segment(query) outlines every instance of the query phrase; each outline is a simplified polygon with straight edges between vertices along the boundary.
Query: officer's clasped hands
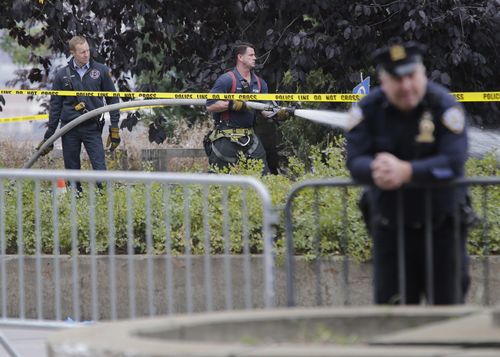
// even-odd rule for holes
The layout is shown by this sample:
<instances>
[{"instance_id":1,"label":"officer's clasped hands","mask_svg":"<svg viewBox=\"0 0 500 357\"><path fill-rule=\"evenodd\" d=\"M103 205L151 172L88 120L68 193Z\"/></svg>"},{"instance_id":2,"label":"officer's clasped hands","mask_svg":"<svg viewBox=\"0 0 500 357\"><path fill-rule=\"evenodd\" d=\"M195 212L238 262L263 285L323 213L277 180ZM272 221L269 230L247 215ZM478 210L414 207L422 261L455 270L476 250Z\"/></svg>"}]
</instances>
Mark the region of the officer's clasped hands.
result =
<instances>
[{"instance_id":1,"label":"officer's clasped hands","mask_svg":"<svg viewBox=\"0 0 500 357\"><path fill-rule=\"evenodd\" d=\"M119 128L116 126L110 126L109 129L109 133L106 144L106 147L110 149L110 151L114 151L117 148L121 141L120 137Z\"/></svg>"},{"instance_id":2,"label":"officer's clasped hands","mask_svg":"<svg viewBox=\"0 0 500 357\"><path fill-rule=\"evenodd\" d=\"M384 190L394 190L399 188L404 184L411 180L412 171L410 163L399 159L392 154L384 152L377 154L371 164L372 176L375 185Z\"/></svg>"}]
</instances>

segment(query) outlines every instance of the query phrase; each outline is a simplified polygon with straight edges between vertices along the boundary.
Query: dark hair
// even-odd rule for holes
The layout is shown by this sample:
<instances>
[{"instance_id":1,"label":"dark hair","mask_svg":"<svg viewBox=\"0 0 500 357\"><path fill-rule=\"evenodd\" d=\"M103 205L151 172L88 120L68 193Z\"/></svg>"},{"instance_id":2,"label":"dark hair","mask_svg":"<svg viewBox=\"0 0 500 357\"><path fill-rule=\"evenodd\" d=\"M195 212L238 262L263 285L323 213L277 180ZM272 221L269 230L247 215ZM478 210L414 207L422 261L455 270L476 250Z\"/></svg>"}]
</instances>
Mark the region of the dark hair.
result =
<instances>
[{"instance_id":1,"label":"dark hair","mask_svg":"<svg viewBox=\"0 0 500 357\"><path fill-rule=\"evenodd\" d=\"M246 42L242 42L234 45L233 50L233 57L236 63L238 55L242 55L246 53L248 47L254 49L254 46L250 43Z\"/></svg>"}]
</instances>

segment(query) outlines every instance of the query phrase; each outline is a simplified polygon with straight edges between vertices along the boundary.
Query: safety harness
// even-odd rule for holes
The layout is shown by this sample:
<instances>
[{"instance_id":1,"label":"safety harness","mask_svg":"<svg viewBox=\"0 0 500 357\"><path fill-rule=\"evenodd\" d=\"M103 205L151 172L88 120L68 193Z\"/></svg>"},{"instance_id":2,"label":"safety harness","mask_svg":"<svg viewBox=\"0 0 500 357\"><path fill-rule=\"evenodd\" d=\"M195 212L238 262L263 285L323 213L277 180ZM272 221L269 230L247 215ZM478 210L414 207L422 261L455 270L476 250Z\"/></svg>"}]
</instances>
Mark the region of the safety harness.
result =
<instances>
[{"instance_id":1,"label":"safety harness","mask_svg":"<svg viewBox=\"0 0 500 357\"><path fill-rule=\"evenodd\" d=\"M246 152L246 155L249 156L256 150L259 144L258 138L255 134L253 128L240 128L218 129L216 123L216 128L208 134L207 138L210 142L212 151L220 159L230 163L235 163L238 158L228 157L222 154L212 143L221 138L228 138L232 142L237 144L242 147L247 147L252 141L251 145ZM237 77L233 70L227 72L232 81L231 88L229 93L236 93L237 87ZM257 81L258 92L261 93L262 82L260 77L253 73ZM229 112L222 112L221 118L227 123L229 120ZM248 85L245 80L247 92L249 90ZM242 87L245 88L245 87L242 82Z\"/></svg>"},{"instance_id":2,"label":"safety harness","mask_svg":"<svg viewBox=\"0 0 500 357\"><path fill-rule=\"evenodd\" d=\"M233 68L233 70L227 72L227 73L231 78L232 82L230 92L228 93L236 93L237 87L237 78L235 73ZM258 94L259 92L260 94L262 86L262 82L261 78L254 73L252 73L255 77L257 81ZM250 90L249 85L247 81L242 80L241 85L242 83L242 92L249 92ZM230 116L228 111L221 113L221 117L226 123L229 122Z\"/></svg>"},{"instance_id":3,"label":"safety harness","mask_svg":"<svg viewBox=\"0 0 500 357\"><path fill-rule=\"evenodd\" d=\"M250 136L254 134L254 130L251 128L234 128L230 129L223 129L225 130L216 129L211 132L208 138L213 142L220 138L224 137L228 138L232 141L242 146L247 146L250 140ZM239 140L243 138L248 138L247 142Z\"/></svg>"}]
</instances>

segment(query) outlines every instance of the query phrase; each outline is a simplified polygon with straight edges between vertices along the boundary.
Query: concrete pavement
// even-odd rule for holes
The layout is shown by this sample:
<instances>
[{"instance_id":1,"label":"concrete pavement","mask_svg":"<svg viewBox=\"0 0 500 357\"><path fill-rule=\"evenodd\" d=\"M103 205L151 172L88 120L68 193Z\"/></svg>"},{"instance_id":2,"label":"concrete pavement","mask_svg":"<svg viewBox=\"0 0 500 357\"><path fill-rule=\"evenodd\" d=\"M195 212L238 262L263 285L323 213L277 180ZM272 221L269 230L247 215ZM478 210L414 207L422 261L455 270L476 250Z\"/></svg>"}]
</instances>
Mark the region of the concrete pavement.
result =
<instances>
[{"instance_id":1,"label":"concrete pavement","mask_svg":"<svg viewBox=\"0 0 500 357\"><path fill-rule=\"evenodd\" d=\"M15 352L17 352L18 356L29 357L43 357L47 356L46 349L46 342L48 337L55 332L54 330L38 329L7 328L0 328L0 333L4 339ZM12 355L7 351L6 346L2 345L0 348L0 357L11 357Z\"/></svg>"},{"instance_id":2,"label":"concrete pavement","mask_svg":"<svg viewBox=\"0 0 500 357\"><path fill-rule=\"evenodd\" d=\"M46 344L50 336L55 333L66 329L70 329L86 324L77 324L65 322L42 321L30 320L4 319L0 321L0 357L10 357L14 356L25 357L47 357L47 349Z\"/></svg>"}]
</instances>

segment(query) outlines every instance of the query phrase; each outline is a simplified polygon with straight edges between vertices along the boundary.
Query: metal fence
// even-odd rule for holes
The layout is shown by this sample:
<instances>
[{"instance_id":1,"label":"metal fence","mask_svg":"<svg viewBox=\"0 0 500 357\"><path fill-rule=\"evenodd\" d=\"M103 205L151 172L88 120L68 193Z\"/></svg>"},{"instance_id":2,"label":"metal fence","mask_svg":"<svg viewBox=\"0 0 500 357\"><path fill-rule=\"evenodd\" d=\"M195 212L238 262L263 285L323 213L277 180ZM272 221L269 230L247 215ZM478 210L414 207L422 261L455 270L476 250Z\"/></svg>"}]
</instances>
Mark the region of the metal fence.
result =
<instances>
[{"instance_id":1,"label":"metal fence","mask_svg":"<svg viewBox=\"0 0 500 357\"><path fill-rule=\"evenodd\" d=\"M275 277L282 267L274 268L273 243L277 215L267 190L258 180L248 177L190 174L77 171L0 170L0 314L3 322L11 320L64 321L103 320L190 312L271 307L277 305L304 305L296 295L307 289L308 305L351 304L353 295L358 293L352 272L360 267L353 252L369 254L370 242L360 216L357 201L361 187L348 180L330 180L308 181L295 186L289 195L285 208L286 257L285 262L286 285L283 299L275 294ZM499 178L461 180L451 183L454 187L465 185L471 186L481 221L474 234L479 235L484 255L488 255L490 238L499 232ZM492 304L488 260L484 258L481 303ZM324 265L333 256L338 257L334 265ZM432 229L428 229L425 240L432 241ZM298 273L311 268L308 274L299 278ZM405 266L404 256L400 255L399 266ZM311 257L312 263L295 254ZM401 286L405 286L404 275L400 275ZM285 285L278 280L278 292ZM297 259L302 265L296 270ZM363 296L372 295L365 290Z\"/></svg>"},{"instance_id":2,"label":"metal fence","mask_svg":"<svg viewBox=\"0 0 500 357\"><path fill-rule=\"evenodd\" d=\"M227 175L80 171L0 170L0 306L2 321L13 319L95 321L174 313L262 307L269 308L274 304L274 262L272 250L273 228L275 217L269 193L259 181L253 178ZM255 287L256 281L265 283Z\"/></svg>"},{"instance_id":3,"label":"metal fence","mask_svg":"<svg viewBox=\"0 0 500 357\"><path fill-rule=\"evenodd\" d=\"M351 277L351 271L354 266L359 270L371 270L370 264L360 265L359 261L367 257L352 257L352 250L363 251L369 255L371 241L358 206L358 200L362 190L361 186L348 179L322 179L302 182L293 187L287 198L285 210L286 258L286 302L287 306L312 305L302 297L312 294L306 289L314 289L314 305L352 304L352 295L358 293L357 289L360 285ZM432 196L444 188L454 189L465 186L469 186L474 202L475 212L472 216L475 220L473 229L469 231L469 238L473 233L482 248L479 259L482 265L481 292L480 301L473 301L488 305L492 304L490 266L487 256L490 252L490 241L494 241L498 252L500 222L497 217L500 213L500 178L496 177L463 179L445 184L422 187L425 197L425 221L423 226L425 239L425 260L427 303L433 303L433 245ZM401 303L406 303L405 288L405 246L403 204L403 190L399 190L397 197L397 246L399 299ZM297 269L298 256L304 248L304 244L310 244L309 250L313 252L312 262L305 266L313 268L314 283L304 284L300 276L304 267L304 263ZM450 253L458 257L461 254L458 243L460 227L458 216L462 214L455 203L453 213L455 245ZM458 279L454 282L455 298L458 302L459 290L462 283ZM366 279L370 272L358 272L357 277L362 276ZM334 265L330 260L332 254L339 256ZM334 276L342 275L335 282L331 281ZM372 295L371 291L364 290L364 295ZM455 259L456 264L460 264L460 259ZM461 266L454 266L459 272ZM373 199L371 205L373 210Z\"/></svg>"}]
</instances>

